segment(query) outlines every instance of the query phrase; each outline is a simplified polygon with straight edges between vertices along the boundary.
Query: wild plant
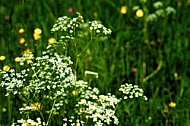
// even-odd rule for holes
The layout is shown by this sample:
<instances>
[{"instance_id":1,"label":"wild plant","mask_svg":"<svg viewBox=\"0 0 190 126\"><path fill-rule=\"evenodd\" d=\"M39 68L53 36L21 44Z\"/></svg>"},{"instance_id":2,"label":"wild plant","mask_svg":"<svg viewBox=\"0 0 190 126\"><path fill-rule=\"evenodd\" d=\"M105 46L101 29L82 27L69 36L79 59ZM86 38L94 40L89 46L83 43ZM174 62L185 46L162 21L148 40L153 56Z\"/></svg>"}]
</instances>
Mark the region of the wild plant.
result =
<instances>
[{"instance_id":1,"label":"wild plant","mask_svg":"<svg viewBox=\"0 0 190 126\"><path fill-rule=\"evenodd\" d=\"M147 99L143 94L143 90L136 85L128 84L121 85L119 89L122 97L119 97L110 93L103 95L97 87L92 87L89 83L82 80L78 80L76 72L77 70L77 63L80 57L83 53L94 40L111 34L111 30L107 28L99 21L91 21L86 23L78 12L76 17L70 18L66 16L58 18L58 19L51 31L54 32L62 32L57 34L59 36L58 41L49 44L40 57L34 57L33 53L24 54L20 63L21 70L17 71L13 68L6 72L2 71L2 81L0 86L6 89L6 96L13 95L18 97L22 107L19 108L20 116L21 118L14 122L11 126L30 126L28 125L36 126L48 126L52 125L75 126L83 126L92 125L96 126L111 125L118 125L119 121L116 115L117 110L121 102L130 99L141 97L146 100ZM68 52L68 46L71 42L75 49L75 61L73 64L72 58ZM90 71L86 71L84 74L94 76L98 79L98 73ZM84 41L87 43L85 47L81 49L77 48L80 41Z\"/></svg>"}]
</instances>

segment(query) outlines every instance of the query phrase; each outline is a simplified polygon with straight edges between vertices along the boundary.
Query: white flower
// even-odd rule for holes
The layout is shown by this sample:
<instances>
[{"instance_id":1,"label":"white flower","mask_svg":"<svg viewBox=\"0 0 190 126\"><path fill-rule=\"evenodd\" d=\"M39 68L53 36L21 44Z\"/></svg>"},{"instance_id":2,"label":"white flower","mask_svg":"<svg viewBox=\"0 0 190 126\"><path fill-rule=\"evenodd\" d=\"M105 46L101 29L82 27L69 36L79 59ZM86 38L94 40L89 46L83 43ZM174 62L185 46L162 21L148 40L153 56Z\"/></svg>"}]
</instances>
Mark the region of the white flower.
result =
<instances>
[{"instance_id":1,"label":"white flower","mask_svg":"<svg viewBox=\"0 0 190 126\"><path fill-rule=\"evenodd\" d=\"M175 14L176 12L176 11L173 7L169 6L165 9L167 14L168 15L172 13Z\"/></svg>"},{"instance_id":2,"label":"white flower","mask_svg":"<svg viewBox=\"0 0 190 126\"><path fill-rule=\"evenodd\" d=\"M154 7L157 9L163 6L163 3L160 1L158 1L154 3L153 6Z\"/></svg>"},{"instance_id":3,"label":"white flower","mask_svg":"<svg viewBox=\"0 0 190 126\"><path fill-rule=\"evenodd\" d=\"M149 14L146 19L147 22L149 22L157 20L157 15L153 13L154 14Z\"/></svg>"}]
</instances>

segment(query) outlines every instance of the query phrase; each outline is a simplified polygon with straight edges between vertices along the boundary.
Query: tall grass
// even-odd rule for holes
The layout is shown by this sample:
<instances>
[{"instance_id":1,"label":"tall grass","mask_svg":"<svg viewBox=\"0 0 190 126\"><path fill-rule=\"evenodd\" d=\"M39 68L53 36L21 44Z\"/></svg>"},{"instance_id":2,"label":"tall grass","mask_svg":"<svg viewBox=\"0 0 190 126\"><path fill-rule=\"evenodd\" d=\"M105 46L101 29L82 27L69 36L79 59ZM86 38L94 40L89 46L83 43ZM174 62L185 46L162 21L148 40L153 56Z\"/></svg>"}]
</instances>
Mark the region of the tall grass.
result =
<instances>
[{"instance_id":1,"label":"tall grass","mask_svg":"<svg viewBox=\"0 0 190 126\"><path fill-rule=\"evenodd\" d=\"M190 125L190 100L189 102L190 94L189 80L190 73L189 64L190 66L189 43L190 34L189 25L190 27L189 10L190 4L188 0L170 1L166 1L162 0L163 6L159 9L164 9L170 6L174 8L175 12L168 15L162 13L161 16L157 16L156 20L148 22L146 20L149 15L154 13L158 10L152 6L157 0L151 0L144 3L143 0L136 1L132 0L120 0L116 1L106 0L98 0L94 1L86 0L85 2L81 0L76 1L72 0L68 1L57 0L57 1L50 0L44 1L42 0L38 1L30 0L10 1L2 0L0 6L0 55L6 56L6 60L0 61L0 67L8 65L12 68L18 67L18 63L15 63L15 57L20 57L26 49L30 49L36 56L40 56L42 52L46 48L49 38L60 36L57 34L52 34L50 30L58 17L66 15L72 16L75 14L67 12L70 7L81 13L86 21L94 19L100 20L109 28L113 31L108 41L104 38L100 41L92 43L79 59L77 72L79 79L85 79L83 75L85 70L96 71L99 75L98 79L92 78L91 84L97 86L103 94L110 92L117 94L116 88L126 82L136 84L143 88L149 100L147 102L139 104L132 102L127 103L120 112L121 125L137 126L140 125L153 125L168 126L173 125L177 126ZM0 125L10 125L19 114L16 109L20 104L16 97L4 97L5 90L0 88L1 97L0 104ZM42 29L41 39L35 41L32 34L36 28ZM139 9L142 9L144 13L143 17L136 16L135 6L139 6ZM122 6L127 6L127 14L121 14L120 10ZM21 37L25 38L25 44L18 44ZM24 28L25 32L22 34L18 33L19 28ZM170 107L168 104L172 102L176 103L176 107ZM78 48L83 48L84 44L82 41ZM70 51L71 56L73 52L71 47Z\"/></svg>"}]
</instances>

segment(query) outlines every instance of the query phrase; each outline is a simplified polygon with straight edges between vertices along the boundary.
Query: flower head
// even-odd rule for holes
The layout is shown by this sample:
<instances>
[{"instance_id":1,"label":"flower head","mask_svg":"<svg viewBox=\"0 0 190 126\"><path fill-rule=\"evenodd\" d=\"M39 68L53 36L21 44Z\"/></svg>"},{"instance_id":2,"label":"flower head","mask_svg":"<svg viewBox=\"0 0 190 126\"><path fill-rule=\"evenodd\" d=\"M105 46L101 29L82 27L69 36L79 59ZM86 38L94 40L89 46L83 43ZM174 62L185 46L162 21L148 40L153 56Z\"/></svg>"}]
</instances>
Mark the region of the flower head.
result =
<instances>
[{"instance_id":1,"label":"flower head","mask_svg":"<svg viewBox=\"0 0 190 126\"><path fill-rule=\"evenodd\" d=\"M169 105L169 107L173 107L172 108L176 107L176 103L172 102L170 102Z\"/></svg>"},{"instance_id":2,"label":"flower head","mask_svg":"<svg viewBox=\"0 0 190 126\"><path fill-rule=\"evenodd\" d=\"M18 32L21 34L25 32L26 31L22 28L20 28Z\"/></svg>"},{"instance_id":3,"label":"flower head","mask_svg":"<svg viewBox=\"0 0 190 126\"><path fill-rule=\"evenodd\" d=\"M48 39L48 43L52 44L56 42L56 39L52 37Z\"/></svg>"},{"instance_id":4,"label":"flower head","mask_svg":"<svg viewBox=\"0 0 190 126\"><path fill-rule=\"evenodd\" d=\"M127 12L127 6L122 6L120 10L121 14L126 14Z\"/></svg>"},{"instance_id":5,"label":"flower head","mask_svg":"<svg viewBox=\"0 0 190 126\"><path fill-rule=\"evenodd\" d=\"M39 28L37 28L34 30L34 34L41 34L42 32L43 31Z\"/></svg>"},{"instance_id":6,"label":"flower head","mask_svg":"<svg viewBox=\"0 0 190 126\"><path fill-rule=\"evenodd\" d=\"M25 43L25 37L24 39L23 37L19 39L19 43L21 44Z\"/></svg>"},{"instance_id":7,"label":"flower head","mask_svg":"<svg viewBox=\"0 0 190 126\"><path fill-rule=\"evenodd\" d=\"M41 36L40 34L33 34L34 40L38 40L42 37Z\"/></svg>"},{"instance_id":8,"label":"flower head","mask_svg":"<svg viewBox=\"0 0 190 126\"><path fill-rule=\"evenodd\" d=\"M142 9L138 9L136 12L136 16L139 18L143 17L144 15L144 13Z\"/></svg>"},{"instance_id":9,"label":"flower head","mask_svg":"<svg viewBox=\"0 0 190 126\"><path fill-rule=\"evenodd\" d=\"M35 110L40 110L41 108L41 103L38 102L30 104L30 107L34 109Z\"/></svg>"},{"instance_id":10,"label":"flower head","mask_svg":"<svg viewBox=\"0 0 190 126\"><path fill-rule=\"evenodd\" d=\"M74 10L71 6L68 10L69 13L73 13L74 11Z\"/></svg>"},{"instance_id":11,"label":"flower head","mask_svg":"<svg viewBox=\"0 0 190 126\"><path fill-rule=\"evenodd\" d=\"M27 50L24 50L23 54L30 54L31 52L31 50L29 49L25 49Z\"/></svg>"},{"instance_id":12,"label":"flower head","mask_svg":"<svg viewBox=\"0 0 190 126\"><path fill-rule=\"evenodd\" d=\"M21 62L21 58L20 57L16 57L15 60L15 62Z\"/></svg>"},{"instance_id":13,"label":"flower head","mask_svg":"<svg viewBox=\"0 0 190 126\"><path fill-rule=\"evenodd\" d=\"M10 68L10 66L6 65L3 67L3 71L8 72L9 72Z\"/></svg>"},{"instance_id":14,"label":"flower head","mask_svg":"<svg viewBox=\"0 0 190 126\"><path fill-rule=\"evenodd\" d=\"M2 55L1 57L0 55L0 61L2 61L6 59L6 57Z\"/></svg>"},{"instance_id":15,"label":"flower head","mask_svg":"<svg viewBox=\"0 0 190 126\"><path fill-rule=\"evenodd\" d=\"M36 28L34 31L34 32L33 36L35 40L39 40L41 37L41 35L39 35L43 32L42 31L40 28Z\"/></svg>"}]
</instances>

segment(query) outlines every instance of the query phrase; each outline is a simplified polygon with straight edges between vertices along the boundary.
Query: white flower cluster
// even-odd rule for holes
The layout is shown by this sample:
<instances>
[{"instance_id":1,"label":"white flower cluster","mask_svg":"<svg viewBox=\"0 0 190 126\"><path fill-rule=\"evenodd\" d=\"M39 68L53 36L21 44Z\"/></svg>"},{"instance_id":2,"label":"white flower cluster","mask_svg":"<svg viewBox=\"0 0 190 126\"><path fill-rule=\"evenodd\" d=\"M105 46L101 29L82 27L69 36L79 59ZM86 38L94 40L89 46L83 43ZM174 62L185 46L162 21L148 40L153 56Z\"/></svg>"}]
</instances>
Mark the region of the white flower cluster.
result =
<instances>
[{"instance_id":1,"label":"white flower cluster","mask_svg":"<svg viewBox=\"0 0 190 126\"><path fill-rule=\"evenodd\" d=\"M25 63L30 64L34 62L32 61L34 58L33 54L30 52L31 53L24 54L21 58L21 60L20 65L24 65Z\"/></svg>"},{"instance_id":2,"label":"white flower cluster","mask_svg":"<svg viewBox=\"0 0 190 126\"><path fill-rule=\"evenodd\" d=\"M85 107L82 109L80 109L80 114L85 114L87 119L91 119L94 123L94 126L103 126L105 124L109 125L113 122L116 125L118 125L119 122L118 119L115 114L115 108L117 104L120 100L115 97L115 96L108 93L108 95L100 95L99 94L98 99L90 100L81 99L77 106L83 105Z\"/></svg>"},{"instance_id":3,"label":"white flower cluster","mask_svg":"<svg viewBox=\"0 0 190 126\"><path fill-rule=\"evenodd\" d=\"M135 97L137 98L138 97L143 97L146 101L147 99L147 97L143 95L143 89L139 88L137 85L127 84L128 83L125 84L120 86L119 91L121 91L124 95L123 99L131 99Z\"/></svg>"},{"instance_id":4,"label":"white flower cluster","mask_svg":"<svg viewBox=\"0 0 190 126\"><path fill-rule=\"evenodd\" d=\"M52 29L50 30L53 32L59 31L63 31L67 34L66 35L68 34L69 39L71 35L72 37L75 36L76 29L80 28L80 25L84 22L83 18L80 13L77 13L78 16L75 18L70 18L66 16L60 17L58 19L56 23L54 24Z\"/></svg>"},{"instance_id":5,"label":"white flower cluster","mask_svg":"<svg viewBox=\"0 0 190 126\"><path fill-rule=\"evenodd\" d=\"M14 123L10 126L45 126L45 123L40 120L42 119L38 117L36 120L37 121L35 121L31 119L23 120L25 119L17 120L17 123Z\"/></svg>"},{"instance_id":6,"label":"white flower cluster","mask_svg":"<svg viewBox=\"0 0 190 126\"><path fill-rule=\"evenodd\" d=\"M89 22L90 26L90 30L93 31L95 31L97 34L102 33L105 35L111 34L112 31L109 29L103 26L101 22L99 21L91 21Z\"/></svg>"},{"instance_id":7,"label":"white flower cluster","mask_svg":"<svg viewBox=\"0 0 190 126\"><path fill-rule=\"evenodd\" d=\"M117 107L118 103L123 99L119 99L116 96L109 93L106 95L100 95L99 89L95 87L91 87L88 83L81 80L77 81L72 69L71 65L73 64L70 57L66 56L67 52L65 42L60 41L53 44L48 45L47 50L43 52L41 56L34 59L32 54L24 55L22 59L21 65L26 65L25 62L27 62L27 68L17 72L12 68L8 73L0 71L0 73L3 73L2 81L0 84L0 86L5 87L7 91L6 95L13 94L19 94L26 102L23 107L19 109L21 115L27 114L27 119L32 111L49 114L47 122L42 122L40 118L37 118L36 121L29 119L26 120L22 119L17 121L17 123L13 123L12 126L29 126L27 125L42 126L46 125L50 122L51 114L59 114L60 110L62 111L63 121L63 126L75 126L88 125L88 119L94 126L113 125L118 125L119 121L115 114ZM67 17L63 17L59 18L57 22L52 29L52 32L58 31L60 30L66 33L62 38L71 39L74 35L77 28L84 27L80 24L83 24L83 17L78 13L78 17L72 19ZM143 90L139 88L135 85L129 84L121 85L120 90L124 95L123 100L129 99L127 98L142 97L146 98L143 94ZM88 26L91 33L93 32L97 35L102 33L105 35L111 34L111 30L103 26L100 22L96 21L90 21ZM85 71L85 76L93 76L98 78L98 73L90 71ZM42 104L45 102L45 105Z\"/></svg>"},{"instance_id":8,"label":"white flower cluster","mask_svg":"<svg viewBox=\"0 0 190 126\"><path fill-rule=\"evenodd\" d=\"M22 87L23 89L25 85L24 85L26 81L27 76L28 78L28 73L29 69L25 69L23 70L19 73L18 73L13 69L12 68L9 72L5 73L3 73L2 82L0 84L1 87L5 87L7 92L5 96L7 96L11 93L15 95L16 93L17 95Z\"/></svg>"},{"instance_id":9,"label":"white flower cluster","mask_svg":"<svg viewBox=\"0 0 190 126\"><path fill-rule=\"evenodd\" d=\"M149 14L146 19L147 22L151 22L156 20L160 17L165 17L171 14L175 14L176 12L176 11L173 7L169 6L165 8L163 8L163 3L160 1L158 1L154 3L153 6L156 10L157 9L154 13Z\"/></svg>"},{"instance_id":10,"label":"white flower cluster","mask_svg":"<svg viewBox=\"0 0 190 126\"><path fill-rule=\"evenodd\" d=\"M75 117L73 116L71 116L70 119L64 118L63 121L64 122L63 126L82 126L85 122L78 120L80 119L75 119ZM75 120L77 121L74 121Z\"/></svg>"},{"instance_id":11,"label":"white flower cluster","mask_svg":"<svg viewBox=\"0 0 190 126\"><path fill-rule=\"evenodd\" d=\"M163 3L160 1L156 1L158 2L153 3L153 7L157 9L161 8L162 6L163 8Z\"/></svg>"},{"instance_id":12,"label":"white flower cluster","mask_svg":"<svg viewBox=\"0 0 190 126\"><path fill-rule=\"evenodd\" d=\"M78 38L85 37L91 37L91 39L96 37L96 36L101 34L106 35L111 34L111 30L107 28L99 21L90 21L87 23L84 22L83 18L80 13L77 13L78 16L74 18L72 18L65 16L58 18L57 22L56 22L51 30L53 32L62 31L61 35L62 33L61 39L65 41L73 40L76 37L80 37ZM89 34L89 30L90 32L90 36L88 36Z\"/></svg>"},{"instance_id":13,"label":"white flower cluster","mask_svg":"<svg viewBox=\"0 0 190 126\"><path fill-rule=\"evenodd\" d=\"M168 16L169 15L173 13L174 15L176 12L176 11L173 7L169 6L165 9L165 10Z\"/></svg>"},{"instance_id":14,"label":"white flower cluster","mask_svg":"<svg viewBox=\"0 0 190 126\"><path fill-rule=\"evenodd\" d=\"M89 86L90 87L87 87L85 91L81 91L81 96L80 94L81 98L92 99L98 99L97 95L99 94L99 89L97 88L93 88Z\"/></svg>"},{"instance_id":15,"label":"white flower cluster","mask_svg":"<svg viewBox=\"0 0 190 126\"><path fill-rule=\"evenodd\" d=\"M35 111L36 109L36 107L26 106L19 109L19 110L21 114L26 111L32 111L30 110Z\"/></svg>"},{"instance_id":16,"label":"white flower cluster","mask_svg":"<svg viewBox=\"0 0 190 126\"><path fill-rule=\"evenodd\" d=\"M47 51L44 51L42 56L35 59L36 62L29 64L31 65L27 69L23 69L21 72L17 72L13 69L6 73L3 73L2 81L0 84L1 87L5 87L7 91L6 97L10 94L20 94L25 95L26 100L32 100L31 97L35 98L36 97L42 97L46 99L53 100L57 98L61 99L55 103L57 109L60 109L60 106L63 106L63 102L68 94L68 90L72 87L72 88L75 87L74 81L74 75L71 67L69 66L73 63L72 62L69 57L57 53L55 49L53 44L52 44L47 47ZM28 109L32 110L32 108L31 107L25 108L20 110L28 110Z\"/></svg>"}]
</instances>

